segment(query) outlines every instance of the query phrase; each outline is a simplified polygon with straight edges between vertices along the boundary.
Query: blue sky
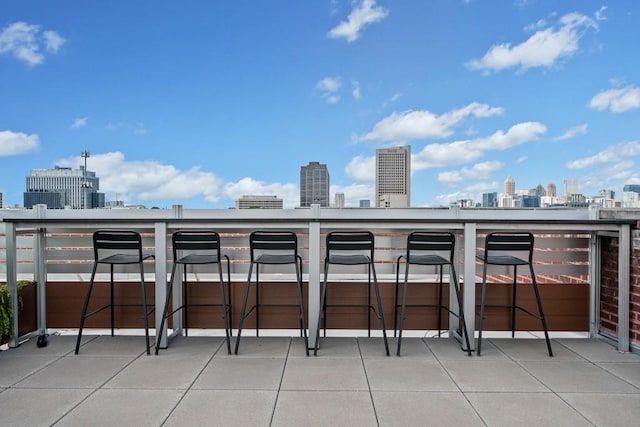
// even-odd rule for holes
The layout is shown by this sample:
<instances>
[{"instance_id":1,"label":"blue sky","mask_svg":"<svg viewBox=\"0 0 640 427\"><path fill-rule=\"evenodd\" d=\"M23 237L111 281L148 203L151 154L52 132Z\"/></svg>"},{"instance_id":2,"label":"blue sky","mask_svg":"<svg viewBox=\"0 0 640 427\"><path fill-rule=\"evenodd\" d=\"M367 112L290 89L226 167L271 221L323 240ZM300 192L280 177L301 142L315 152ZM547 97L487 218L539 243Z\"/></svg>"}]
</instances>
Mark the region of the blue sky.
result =
<instances>
[{"instance_id":1,"label":"blue sky","mask_svg":"<svg viewBox=\"0 0 640 427\"><path fill-rule=\"evenodd\" d=\"M312 160L328 164L332 193L345 192L346 206L357 206L360 199L373 199L375 148L411 144L412 153L412 206L439 206L465 197L480 200L483 192L502 191L505 178L512 175L519 190L555 182L561 195L564 179L577 179L580 191L588 197L605 188L621 193L623 184L640 183L640 3L635 0L614 1L472 0L324 0L112 1L108 2L3 0L0 4L0 183L5 205L21 205L26 176L32 168L49 168L55 165L78 167L82 150L89 150L88 169L97 172L106 199L157 207L228 208L243 194L265 194L283 197L286 208L299 205L299 168Z\"/></svg>"}]
</instances>

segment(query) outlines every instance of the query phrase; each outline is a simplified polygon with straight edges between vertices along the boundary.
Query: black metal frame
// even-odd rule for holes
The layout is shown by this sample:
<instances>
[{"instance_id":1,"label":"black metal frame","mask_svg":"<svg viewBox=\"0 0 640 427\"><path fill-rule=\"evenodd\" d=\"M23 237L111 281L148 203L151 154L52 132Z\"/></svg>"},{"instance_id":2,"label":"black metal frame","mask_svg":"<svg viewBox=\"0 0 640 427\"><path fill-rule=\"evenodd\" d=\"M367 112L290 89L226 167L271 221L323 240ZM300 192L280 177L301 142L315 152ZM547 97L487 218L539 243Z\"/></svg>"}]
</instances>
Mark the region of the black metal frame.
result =
<instances>
[{"instance_id":1,"label":"black metal frame","mask_svg":"<svg viewBox=\"0 0 640 427\"><path fill-rule=\"evenodd\" d=\"M407 238L407 252L396 259L396 272L394 318L394 337L397 330L398 308L401 307L399 330L396 355L400 356L404 323L406 316L406 307L420 307L425 308L434 307L438 308L438 336L441 336L442 324L442 309L458 318L461 322L462 332L467 348L468 355L471 356L471 348L464 317L464 313L457 274L453 263L455 247L455 237L453 233L447 232L429 232L417 231L409 234ZM412 265L439 266L438 300L438 304L406 304L409 270ZM459 313L455 313L443 304L443 268L445 264L449 266L458 303ZM402 303L398 305L398 298L400 262L405 260L405 271L402 295ZM437 253L449 252L446 258Z\"/></svg>"},{"instance_id":2,"label":"black metal frame","mask_svg":"<svg viewBox=\"0 0 640 427\"><path fill-rule=\"evenodd\" d=\"M222 307L225 330L225 338L228 354L231 354L230 338L231 328L230 319L232 319L230 266L229 256L221 254L221 241L220 236L217 232L209 230L180 230L172 233L172 241L173 263L170 279L167 285L167 291L162 320L160 325L160 329L157 335L155 355L158 355L164 327L166 320L175 313L181 310L183 315L185 335L188 336L188 308L194 306L205 307ZM214 264L218 265L220 292L220 303L212 303L190 304L188 298L187 265L205 265ZM182 265L184 274L182 284L182 292L183 296L182 305L175 307L169 312L169 307L176 271L178 265ZM229 296L228 302L225 293L225 283L222 268L222 259L226 260L227 270L226 292ZM181 255L180 251L184 251Z\"/></svg>"},{"instance_id":3,"label":"black metal frame","mask_svg":"<svg viewBox=\"0 0 640 427\"><path fill-rule=\"evenodd\" d=\"M154 304L149 312L147 306L144 278L143 260L154 259L155 255L143 253L141 236L138 232L129 230L98 230L93 233L94 262L89 285L83 307L75 350L75 354L79 353L85 319L107 308L111 310L111 336L114 336L114 306L139 306L135 304L115 304L114 295L114 265L138 264L140 269L140 279L147 354L150 355L150 345L148 321L148 317L154 310ZM99 264L108 264L110 268L110 299L109 303L88 313L87 312L94 284L95 275ZM107 255L101 256L105 251Z\"/></svg>"},{"instance_id":4,"label":"black metal frame","mask_svg":"<svg viewBox=\"0 0 640 427\"><path fill-rule=\"evenodd\" d=\"M479 318L479 332L477 348L477 355L481 356L481 348L484 314L485 307L500 308L511 308L511 319L512 337L515 337L515 327L516 309L542 321L549 357L553 356L548 330L542 306L536 278L533 267L534 235L529 232L494 232L486 235L484 251L475 257L483 262L483 274L481 300ZM485 305L487 265L513 266L512 301L507 305ZM530 273L539 313L535 314L516 304L517 286L517 266L529 266ZM527 259L520 258L512 255L507 252L527 252Z\"/></svg>"},{"instance_id":5,"label":"black metal frame","mask_svg":"<svg viewBox=\"0 0 640 427\"><path fill-rule=\"evenodd\" d=\"M302 259L298 252L298 243L297 236L294 232L286 231L255 231L250 234L249 240L250 246L250 264L239 324L235 347L235 354L238 354L244 320L255 310L256 314L256 335L259 335L259 329L260 323L259 310L261 306L282 307L298 307L300 311L300 322L301 336L303 336L306 354L309 355L308 341L302 285ZM260 265L284 265L287 264L295 264L296 278L299 300L299 305L285 304L264 304L260 303L259 287L260 289L259 270ZM251 283L252 274L254 266L256 267L256 297L255 304L246 312Z\"/></svg>"},{"instance_id":6,"label":"black metal frame","mask_svg":"<svg viewBox=\"0 0 640 427\"><path fill-rule=\"evenodd\" d=\"M324 279L321 294L321 300L314 349L314 357L319 349L320 326L324 324L324 332L326 338L326 307L366 307L369 311L373 311L381 322L384 343L387 356L390 354L379 288L374 263L374 252L375 246L373 233L366 231L336 231L326 234L326 254L324 262ZM341 304L327 304L326 300L329 264L350 265L368 265L368 304L363 305ZM371 303L371 280L372 274L377 303L377 310ZM369 314L368 321L368 337L371 332L371 318Z\"/></svg>"}]
</instances>

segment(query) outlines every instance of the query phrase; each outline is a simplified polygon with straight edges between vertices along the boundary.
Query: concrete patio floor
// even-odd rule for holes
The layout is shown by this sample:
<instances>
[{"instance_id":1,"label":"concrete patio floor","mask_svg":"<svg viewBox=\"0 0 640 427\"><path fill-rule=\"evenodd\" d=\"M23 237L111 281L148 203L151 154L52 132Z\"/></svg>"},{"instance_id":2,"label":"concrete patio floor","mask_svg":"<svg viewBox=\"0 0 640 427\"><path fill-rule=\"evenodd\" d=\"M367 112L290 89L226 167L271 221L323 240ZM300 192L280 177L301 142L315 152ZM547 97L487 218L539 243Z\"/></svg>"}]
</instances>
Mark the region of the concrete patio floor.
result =
<instances>
[{"instance_id":1,"label":"concrete patio floor","mask_svg":"<svg viewBox=\"0 0 640 427\"><path fill-rule=\"evenodd\" d=\"M404 338L402 357L385 357L381 338L323 338L318 357L306 357L301 339L278 337L243 337L239 356L228 355L221 337L177 337L158 356L145 354L143 336L86 336L79 355L74 355L75 335L50 336L48 347L38 349L34 340L0 353L0 426L85 426L89 425L146 426L224 425L231 426L397 426L424 425L507 426L521 425L552 426L634 426L640 424L640 355L620 353L602 340L555 338L553 342L554 358L547 357L544 340L495 338L483 341L483 355L468 357L455 340L443 338ZM395 339L389 341L395 350Z\"/></svg>"}]
</instances>

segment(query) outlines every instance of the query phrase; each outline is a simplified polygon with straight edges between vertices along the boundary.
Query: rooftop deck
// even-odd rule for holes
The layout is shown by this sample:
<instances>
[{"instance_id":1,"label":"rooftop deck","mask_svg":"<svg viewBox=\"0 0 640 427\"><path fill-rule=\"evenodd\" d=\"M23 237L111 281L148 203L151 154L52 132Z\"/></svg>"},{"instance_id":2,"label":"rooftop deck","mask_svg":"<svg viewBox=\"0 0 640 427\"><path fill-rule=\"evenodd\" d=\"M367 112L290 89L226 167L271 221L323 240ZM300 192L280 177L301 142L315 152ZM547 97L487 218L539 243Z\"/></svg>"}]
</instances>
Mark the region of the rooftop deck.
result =
<instances>
[{"instance_id":1,"label":"rooftop deck","mask_svg":"<svg viewBox=\"0 0 640 427\"><path fill-rule=\"evenodd\" d=\"M142 336L86 336L79 355L74 355L75 334L50 336L48 347L38 349L34 340L0 353L0 423L5 426L68 425L224 425L273 426L312 425L387 426L432 425L507 426L520 425L625 426L636 425L640 419L640 355L621 352L599 339L553 338L554 358L547 357L544 340L520 338L492 338L486 341L482 356L467 357L456 340L443 338L408 338L403 341L403 356L385 357L380 338L333 337L323 339L318 356L305 357L301 339L281 337L244 337L238 357L227 355L221 337L176 337L159 356L145 356Z\"/></svg>"}]
</instances>

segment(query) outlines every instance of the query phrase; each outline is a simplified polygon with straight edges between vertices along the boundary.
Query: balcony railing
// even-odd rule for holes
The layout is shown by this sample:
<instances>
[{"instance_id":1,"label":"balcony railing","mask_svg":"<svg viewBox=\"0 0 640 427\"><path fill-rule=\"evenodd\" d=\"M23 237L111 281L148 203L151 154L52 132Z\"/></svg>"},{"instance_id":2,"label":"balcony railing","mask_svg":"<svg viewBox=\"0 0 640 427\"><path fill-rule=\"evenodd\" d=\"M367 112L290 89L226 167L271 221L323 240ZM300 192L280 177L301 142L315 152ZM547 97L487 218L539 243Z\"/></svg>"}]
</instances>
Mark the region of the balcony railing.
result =
<instances>
[{"instance_id":1,"label":"balcony railing","mask_svg":"<svg viewBox=\"0 0 640 427\"><path fill-rule=\"evenodd\" d=\"M33 279L39 283L39 333L46 333L46 284L57 282L87 282L93 262L91 234L99 228L126 228L141 231L145 248L156 253L156 261L144 267L150 282L165 284L170 263L170 234L177 229L210 228L221 233L223 250L231 259L232 281L245 282L249 263L248 234L255 229L283 229L295 231L298 235L305 280L308 286L309 331L314 332L319 306L318 298L325 233L338 229L366 229L374 232L376 241L375 263L379 278L384 282L395 281L395 260L405 249L407 234L414 230L451 230L457 235L455 264L463 282L477 283L482 269L475 261L475 252L482 247L485 234L497 230L532 231L536 237L534 264L539 283L547 285L581 285L588 288L588 324L585 328L592 336L600 333L600 238L613 236L619 240L618 267L618 326L616 339L621 350L629 350L631 231L640 215L640 210L552 209L331 209L319 208L288 210L207 210L185 209L179 206L163 210L47 210L43 205L31 210L0 210L0 280L5 279L13 291L17 279ZM464 286L464 308L469 331L474 331L475 286ZM335 269L331 275L342 280L360 281L364 275L349 269ZM268 269L261 273L262 280L291 281L292 276ZM156 306L163 306L166 291L165 286L155 286ZM492 270L491 282L498 283L507 280L508 271ZM189 279L208 282L213 276L197 269ZM118 280L137 280L133 270L118 273ZM17 324L13 329L17 337Z\"/></svg>"}]
</instances>

